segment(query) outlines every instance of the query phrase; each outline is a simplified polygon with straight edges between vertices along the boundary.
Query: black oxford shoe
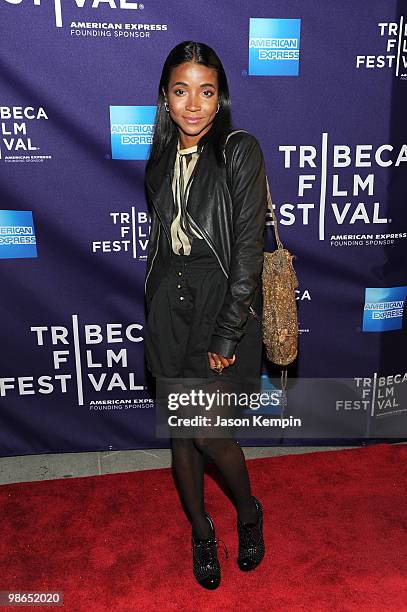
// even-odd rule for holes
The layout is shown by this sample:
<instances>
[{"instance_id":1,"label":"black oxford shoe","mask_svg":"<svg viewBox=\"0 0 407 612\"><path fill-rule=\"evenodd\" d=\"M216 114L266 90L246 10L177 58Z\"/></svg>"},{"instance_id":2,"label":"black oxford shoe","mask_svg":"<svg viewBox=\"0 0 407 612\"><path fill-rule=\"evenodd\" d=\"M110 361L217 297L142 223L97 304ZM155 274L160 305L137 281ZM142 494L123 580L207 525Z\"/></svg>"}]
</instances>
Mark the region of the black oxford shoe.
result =
<instances>
[{"instance_id":1,"label":"black oxford shoe","mask_svg":"<svg viewBox=\"0 0 407 612\"><path fill-rule=\"evenodd\" d=\"M195 538L192 531L192 543L193 571L194 575L199 584L203 587L211 590L215 589L219 586L221 578L221 570L217 554L217 544L222 541L215 538L215 531L212 519L209 515L205 513L211 527L211 536L207 539L201 539ZM228 554L225 546L226 558Z\"/></svg>"},{"instance_id":2,"label":"black oxford shoe","mask_svg":"<svg viewBox=\"0 0 407 612\"><path fill-rule=\"evenodd\" d=\"M241 523L238 517L237 524L238 536L239 540L238 557L237 561L239 568L243 571L250 571L257 567L262 560L265 554L265 547L263 533L263 511L261 503L253 495L252 498L257 506L258 516L256 523Z\"/></svg>"}]
</instances>

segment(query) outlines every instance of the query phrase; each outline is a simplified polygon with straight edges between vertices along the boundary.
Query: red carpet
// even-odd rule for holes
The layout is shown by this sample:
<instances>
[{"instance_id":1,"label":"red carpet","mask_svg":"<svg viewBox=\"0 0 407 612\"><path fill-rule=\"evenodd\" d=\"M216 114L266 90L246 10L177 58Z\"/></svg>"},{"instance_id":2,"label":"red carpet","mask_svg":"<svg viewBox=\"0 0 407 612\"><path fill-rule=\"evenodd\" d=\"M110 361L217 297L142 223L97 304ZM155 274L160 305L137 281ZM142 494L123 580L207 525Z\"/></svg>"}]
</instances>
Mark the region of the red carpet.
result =
<instances>
[{"instance_id":1,"label":"red carpet","mask_svg":"<svg viewBox=\"0 0 407 612\"><path fill-rule=\"evenodd\" d=\"M192 574L190 548L190 527L181 507L170 469L0 486L1 530L0 557L0 590L46 591L62 590L65 598L64 608L51 608L70 612L188 610L210 611L237 610L260 612L269 611L407 611L407 445L380 445L365 448L248 460L253 492L263 503L265 516L266 559L253 573L243 574L236 565L237 542L234 507L210 475L205 476L207 511L213 516L218 537L225 541L230 556L227 560L220 545L219 556L222 567L222 584L215 592L206 591L196 584ZM215 466L208 465L209 473L217 477Z\"/></svg>"}]
</instances>

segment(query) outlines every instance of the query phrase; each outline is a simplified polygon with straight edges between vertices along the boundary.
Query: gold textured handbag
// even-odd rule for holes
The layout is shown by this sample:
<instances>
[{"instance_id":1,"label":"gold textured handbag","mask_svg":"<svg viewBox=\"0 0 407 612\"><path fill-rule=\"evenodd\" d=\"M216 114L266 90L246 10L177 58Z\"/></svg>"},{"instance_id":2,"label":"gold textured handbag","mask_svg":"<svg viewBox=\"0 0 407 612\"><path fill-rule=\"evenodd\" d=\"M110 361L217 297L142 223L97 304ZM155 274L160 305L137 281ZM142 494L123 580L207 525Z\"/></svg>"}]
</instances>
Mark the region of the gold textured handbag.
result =
<instances>
[{"instance_id":1,"label":"gold textured handbag","mask_svg":"<svg viewBox=\"0 0 407 612\"><path fill-rule=\"evenodd\" d=\"M272 214L274 232L277 245L277 249L272 252L264 252L264 259L262 275L263 295L262 332L267 358L276 365L285 366L291 363L297 357L298 345L298 320L295 290L298 286L298 281L293 265L294 255L284 248L279 237L276 217L273 207L267 175L266 177L268 206ZM282 391L286 389L287 369L283 368L281 374ZM238 132L247 130L235 130L227 136L223 153L226 164L226 157L225 148L229 137ZM285 341L280 343L284 328L288 330Z\"/></svg>"},{"instance_id":2,"label":"gold textured handbag","mask_svg":"<svg viewBox=\"0 0 407 612\"><path fill-rule=\"evenodd\" d=\"M272 213L274 233L278 249L272 252L264 252L264 259L262 275L263 291L263 312L262 317L263 339L266 349L267 358L272 362L283 367L294 361L298 352L298 317L295 290L298 286L298 281L293 265L294 255L284 248L279 237L276 216L273 208L269 185L266 176L268 206ZM282 371L282 385L284 389L287 376L287 369ZM288 330L285 342L280 342L284 329Z\"/></svg>"}]
</instances>

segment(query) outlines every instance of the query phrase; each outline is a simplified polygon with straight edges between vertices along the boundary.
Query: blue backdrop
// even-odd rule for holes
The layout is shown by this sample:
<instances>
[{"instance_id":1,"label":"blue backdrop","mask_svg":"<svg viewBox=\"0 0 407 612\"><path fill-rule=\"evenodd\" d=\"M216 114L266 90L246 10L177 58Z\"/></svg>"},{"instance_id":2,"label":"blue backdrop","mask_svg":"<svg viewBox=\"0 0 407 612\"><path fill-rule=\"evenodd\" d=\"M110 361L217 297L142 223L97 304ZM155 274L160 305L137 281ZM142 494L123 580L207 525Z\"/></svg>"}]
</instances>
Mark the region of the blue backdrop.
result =
<instances>
[{"instance_id":1,"label":"blue backdrop","mask_svg":"<svg viewBox=\"0 0 407 612\"><path fill-rule=\"evenodd\" d=\"M158 82L164 60L171 48L183 40L197 40L211 45L223 61L229 82L235 128L245 128L258 138L263 150L283 244L297 255L299 322L299 356L289 375L299 378L323 377L361 379L373 406L376 389L405 387L406 345L404 306L406 297L406 190L407 18L393 0L298 1L200 2L103 0L0 0L1 80L0 121L0 169L1 173L0 248L1 297L0 304L0 455L90 450L165 447L168 443L155 437L153 394L144 364L144 279L149 220L143 188L143 174L153 126ZM264 364L263 379L280 373ZM390 414L404 415L407 406L392 407Z\"/></svg>"}]
</instances>

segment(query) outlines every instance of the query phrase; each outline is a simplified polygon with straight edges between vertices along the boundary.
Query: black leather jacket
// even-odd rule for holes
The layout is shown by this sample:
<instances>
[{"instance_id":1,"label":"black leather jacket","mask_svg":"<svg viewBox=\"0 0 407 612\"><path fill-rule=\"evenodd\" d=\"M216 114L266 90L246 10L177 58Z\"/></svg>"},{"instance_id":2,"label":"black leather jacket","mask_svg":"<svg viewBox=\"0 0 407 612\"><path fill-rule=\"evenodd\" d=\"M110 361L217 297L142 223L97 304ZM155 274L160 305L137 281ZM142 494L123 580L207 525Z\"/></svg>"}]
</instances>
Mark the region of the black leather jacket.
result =
<instances>
[{"instance_id":1,"label":"black leather jacket","mask_svg":"<svg viewBox=\"0 0 407 612\"><path fill-rule=\"evenodd\" d=\"M267 193L263 155L257 139L247 132L239 132L230 137L226 147L226 166L221 168L216 162L212 148L206 144L201 149L194 178L188 195L187 212L191 225L195 225L214 253L224 274L228 280L228 288L217 315L212 337L207 350L229 358L233 357L237 344L244 334L248 316L261 317L262 295L261 273L263 265L264 236L267 205ZM158 162L145 176L146 190L151 218L151 226L145 280L145 293L147 312L153 296L165 274L171 251L170 229L174 207L171 185L177 145L175 138L162 155ZM203 197L206 203L202 207Z\"/></svg>"}]
</instances>

